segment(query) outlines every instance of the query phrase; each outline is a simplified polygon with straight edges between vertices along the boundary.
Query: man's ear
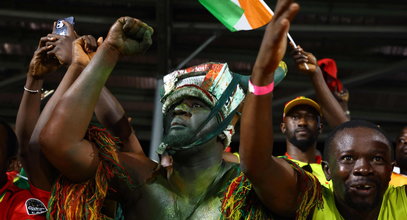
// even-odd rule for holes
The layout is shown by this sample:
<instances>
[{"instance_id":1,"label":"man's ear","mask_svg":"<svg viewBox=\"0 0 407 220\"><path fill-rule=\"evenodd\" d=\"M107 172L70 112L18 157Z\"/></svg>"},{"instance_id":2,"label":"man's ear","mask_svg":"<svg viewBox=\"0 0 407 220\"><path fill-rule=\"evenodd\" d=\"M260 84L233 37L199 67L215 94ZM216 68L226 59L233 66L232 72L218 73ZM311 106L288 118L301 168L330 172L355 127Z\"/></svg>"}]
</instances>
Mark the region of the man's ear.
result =
<instances>
[{"instance_id":1,"label":"man's ear","mask_svg":"<svg viewBox=\"0 0 407 220\"><path fill-rule=\"evenodd\" d=\"M223 143L226 138L226 136L223 132L221 133L217 136L217 140L222 143Z\"/></svg>"},{"instance_id":2,"label":"man's ear","mask_svg":"<svg viewBox=\"0 0 407 220\"><path fill-rule=\"evenodd\" d=\"M323 171L324 171L325 176L328 182L329 181L332 179L332 178L330 169L327 161L322 161L321 163Z\"/></svg>"},{"instance_id":3,"label":"man's ear","mask_svg":"<svg viewBox=\"0 0 407 220\"><path fill-rule=\"evenodd\" d=\"M396 166L396 161L393 161L390 163L391 167L391 171L392 171L393 171L395 166ZM391 172L389 177L389 182L391 179L392 173L393 172Z\"/></svg>"},{"instance_id":4,"label":"man's ear","mask_svg":"<svg viewBox=\"0 0 407 220\"><path fill-rule=\"evenodd\" d=\"M285 134L286 130L286 126L284 122L281 122L280 125L280 129L283 134Z\"/></svg>"},{"instance_id":5,"label":"man's ear","mask_svg":"<svg viewBox=\"0 0 407 220\"><path fill-rule=\"evenodd\" d=\"M396 165L396 161L392 161L391 164L391 169L393 170Z\"/></svg>"},{"instance_id":6,"label":"man's ear","mask_svg":"<svg viewBox=\"0 0 407 220\"><path fill-rule=\"evenodd\" d=\"M318 128L319 134L321 134L323 130L323 126L324 127L322 122L319 122L319 124Z\"/></svg>"}]
</instances>

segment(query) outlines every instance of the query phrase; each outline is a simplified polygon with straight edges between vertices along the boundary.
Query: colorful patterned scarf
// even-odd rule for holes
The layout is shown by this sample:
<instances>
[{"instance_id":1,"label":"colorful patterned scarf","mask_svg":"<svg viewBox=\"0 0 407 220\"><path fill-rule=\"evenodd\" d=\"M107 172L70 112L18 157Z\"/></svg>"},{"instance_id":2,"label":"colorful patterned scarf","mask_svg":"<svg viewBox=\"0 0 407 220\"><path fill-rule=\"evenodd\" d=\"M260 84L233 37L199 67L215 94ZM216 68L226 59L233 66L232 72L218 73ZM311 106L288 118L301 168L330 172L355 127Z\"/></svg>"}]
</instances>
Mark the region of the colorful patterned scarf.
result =
<instances>
[{"instance_id":1,"label":"colorful patterned scarf","mask_svg":"<svg viewBox=\"0 0 407 220\"><path fill-rule=\"evenodd\" d=\"M222 201L221 212L221 220L238 220L245 219L243 220L273 219L272 214L262 203L257 196L252 185L246 176L242 172L241 175L235 178L228 187ZM296 219L305 220L310 213L315 207L322 208L323 203L322 196L321 186L315 176L302 169L296 164L290 160L286 160L293 168L297 173L299 178L297 182L301 183L300 190L300 194L298 198L300 205L296 213Z\"/></svg>"},{"instance_id":2,"label":"colorful patterned scarf","mask_svg":"<svg viewBox=\"0 0 407 220\"><path fill-rule=\"evenodd\" d=\"M87 135L86 139L96 144L99 151L100 162L98 166L96 174L94 178L82 183L74 183L63 176L59 177L53 187L51 197L49 201L49 211L47 215L47 219L56 220L85 220L112 219L100 212L109 189L109 181L115 176L125 180L129 186L134 186L131 180L119 162L117 155L119 139L113 137L104 129L99 128L95 126L90 126Z\"/></svg>"}]
</instances>

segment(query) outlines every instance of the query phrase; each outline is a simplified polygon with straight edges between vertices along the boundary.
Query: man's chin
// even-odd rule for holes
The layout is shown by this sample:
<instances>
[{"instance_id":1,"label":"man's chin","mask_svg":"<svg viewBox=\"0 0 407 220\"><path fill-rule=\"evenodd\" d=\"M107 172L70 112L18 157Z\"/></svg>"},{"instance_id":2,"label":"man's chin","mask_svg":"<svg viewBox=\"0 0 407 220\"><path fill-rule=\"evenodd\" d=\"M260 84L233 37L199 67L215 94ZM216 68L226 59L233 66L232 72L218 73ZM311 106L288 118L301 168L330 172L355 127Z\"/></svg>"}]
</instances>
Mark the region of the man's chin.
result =
<instances>
[{"instance_id":1,"label":"man's chin","mask_svg":"<svg viewBox=\"0 0 407 220\"><path fill-rule=\"evenodd\" d=\"M358 210L370 210L376 207L377 205L378 204L374 201L370 201L362 200L364 201L354 200L349 200L351 201L347 201L347 205L352 208Z\"/></svg>"},{"instance_id":2,"label":"man's chin","mask_svg":"<svg viewBox=\"0 0 407 220\"><path fill-rule=\"evenodd\" d=\"M350 195L345 198L346 204L354 209L361 210L370 210L380 205L380 201L381 201L377 193L375 193L375 194L368 197L364 197L352 195Z\"/></svg>"},{"instance_id":3,"label":"man's chin","mask_svg":"<svg viewBox=\"0 0 407 220\"><path fill-rule=\"evenodd\" d=\"M305 152L311 147L312 147L314 143L314 139L311 138L303 139L292 138L290 141L292 144L302 151Z\"/></svg>"},{"instance_id":4,"label":"man's chin","mask_svg":"<svg viewBox=\"0 0 407 220\"><path fill-rule=\"evenodd\" d=\"M166 144L172 149L177 150L181 149L191 143L191 139L190 135L186 134L171 134L171 133L165 136L164 135L163 142Z\"/></svg>"}]
</instances>

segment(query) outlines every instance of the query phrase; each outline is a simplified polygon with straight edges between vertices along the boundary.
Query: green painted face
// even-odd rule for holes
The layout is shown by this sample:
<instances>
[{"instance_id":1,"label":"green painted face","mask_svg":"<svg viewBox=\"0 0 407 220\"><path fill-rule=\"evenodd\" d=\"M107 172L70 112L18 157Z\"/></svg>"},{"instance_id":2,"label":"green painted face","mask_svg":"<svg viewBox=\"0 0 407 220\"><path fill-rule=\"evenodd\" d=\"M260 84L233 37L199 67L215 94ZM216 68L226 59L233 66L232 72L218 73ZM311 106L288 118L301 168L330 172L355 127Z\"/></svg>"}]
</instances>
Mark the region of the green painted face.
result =
<instances>
[{"instance_id":1,"label":"green painted face","mask_svg":"<svg viewBox=\"0 0 407 220\"><path fill-rule=\"evenodd\" d=\"M211 112L211 108L198 98L192 97L187 97L178 102L171 106L165 116L164 121L164 142L168 144L171 148L176 149L180 147L188 145L198 138L203 137L215 129L218 124L216 118L214 118L208 122L204 128L197 132L201 125L206 119Z\"/></svg>"}]
</instances>

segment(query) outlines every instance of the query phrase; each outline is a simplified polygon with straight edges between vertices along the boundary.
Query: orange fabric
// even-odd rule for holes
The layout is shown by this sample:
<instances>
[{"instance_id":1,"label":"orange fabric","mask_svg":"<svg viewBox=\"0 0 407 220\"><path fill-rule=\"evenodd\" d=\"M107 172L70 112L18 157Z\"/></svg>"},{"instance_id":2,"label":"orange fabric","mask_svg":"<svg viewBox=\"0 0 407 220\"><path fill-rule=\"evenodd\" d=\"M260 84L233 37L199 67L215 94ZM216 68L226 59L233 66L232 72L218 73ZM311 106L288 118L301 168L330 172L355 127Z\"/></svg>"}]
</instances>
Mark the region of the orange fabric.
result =
<instances>
[{"instance_id":1,"label":"orange fabric","mask_svg":"<svg viewBox=\"0 0 407 220\"><path fill-rule=\"evenodd\" d=\"M262 26L266 24L271 20L272 16L269 12L259 0L239 0L240 7L244 9L244 13L248 21L252 28L257 28Z\"/></svg>"},{"instance_id":2,"label":"orange fabric","mask_svg":"<svg viewBox=\"0 0 407 220\"><path fill-rule=\"evenodd\" d=\"M209 89L213 84L214 81L222 69L224 65L220 64L211 64L210 68L208 71L208 72L205 77L204 81L203 81L201 86L203 90L209 90Z\"/></svg>"},{"instance_id":3,"label":"orange fabric","mask_svg":"<svg viewBox=\"0 0 407 220\"><path fill-rule=\"evenodd\" d=\"M389 185L398 186L400 186L407 185L407 176L393 172L391 178Z\"/></svg>"}]
</instances>

